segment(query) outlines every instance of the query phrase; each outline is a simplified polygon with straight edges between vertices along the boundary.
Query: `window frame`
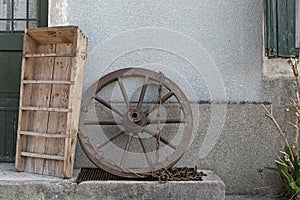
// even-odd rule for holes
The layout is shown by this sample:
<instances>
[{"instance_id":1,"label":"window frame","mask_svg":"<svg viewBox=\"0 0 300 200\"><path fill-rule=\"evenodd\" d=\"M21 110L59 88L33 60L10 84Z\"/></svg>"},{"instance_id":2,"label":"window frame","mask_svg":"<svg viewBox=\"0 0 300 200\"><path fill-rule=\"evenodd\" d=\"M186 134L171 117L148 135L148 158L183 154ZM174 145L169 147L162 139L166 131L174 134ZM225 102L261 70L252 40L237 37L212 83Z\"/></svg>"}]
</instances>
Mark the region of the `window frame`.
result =
<instances>
[{"instance_id":1,"label":"window frame","mask_svg":"<svg viewBox=\"0 0 300 200\"><path fill-rule=\"evenodd\" d=\"M27 11L26 12L26 17L24 18L14 18L13 16L5 18L0 18L0 21L11 21L11 30L5 31L0 31L0 34L11 33L22 32L24 31L14 30L13 23L17 21L21 21L26 22L26 28L30 27L29 26L29 22L31 21L35 21L38 22L38 27L46 27L48 24L48 0L44 1L46 0L41 1L37 0L37 9L38 14L36 18L30 18L29 15L29 11L28 11L30 3L29 0L26 0ZM12 6L11 10L12 9L13 11L13 5L14 7L15 0L11 0ZM13 12L12 15L14 15Z\"/></svg>"},{"instance_id":2,"label":"window frame","mask_svg":"<svg viewBox=\"0 0 300 200\"><path fill-rule=\"evenodd\" d=\"M24 31L0 31L0 50L5 50L9 51L20 50L20 43L22 47L23 42L23 39ZM47 27L48 25L48 0L40 0L39 3L39 11L38 13L39 23L38 27ZM9 43L6 41L10 41Z\"/></svg>"}]
</instances>

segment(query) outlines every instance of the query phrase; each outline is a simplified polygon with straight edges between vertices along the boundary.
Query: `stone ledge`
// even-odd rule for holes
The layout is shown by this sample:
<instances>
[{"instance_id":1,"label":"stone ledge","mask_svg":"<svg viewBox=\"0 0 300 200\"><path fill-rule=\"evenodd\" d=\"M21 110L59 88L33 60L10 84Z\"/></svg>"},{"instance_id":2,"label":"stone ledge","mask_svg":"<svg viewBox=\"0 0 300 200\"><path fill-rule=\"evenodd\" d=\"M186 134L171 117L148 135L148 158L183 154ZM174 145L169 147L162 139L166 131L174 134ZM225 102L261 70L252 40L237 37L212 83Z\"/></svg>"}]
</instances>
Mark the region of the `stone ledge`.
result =
<instances>
[{"instance_id":1,"label":"stone ledge","mask_svg":"<svg viewBox=\"0 0 300 200\"><path fill-rule=\"evenodd\" d=\"M225 199L225 186L221 179L215 174L211 171L204 171L208 176L204 177L202 181L178 181L180 182L173 181L163 184L156 182L150 181L146 182L142 181L92 181L84 182L78 185L76 191L76 197L82 198L93 199L99 199L99 197L106 199L187 199L191 200L195 199L208 200L220 200Z\"/></svg>"},{"instance_id":2,"label":"stone ledge","mask_svg":"<svg viewBox=\"0 0 300 200\"><path fill-rule=\"evenodd\" d=\"M225 186L222 180L215 174L211 171L203 171L209 176L203 177L203 181L188 181L170 182L163 184L161 184L155 181L148 182L136 181L89 181L81 183L78 186L75 182L75 177L71 179L64 179L21 172L20 174L14 170L13 165L6 165L0 164L0 199L30 199L34 200L41 199L65 199L67 200L76 199L80 200L85 199L110 199L108 200L117 199L185 199L220 200L225 199ZM77 169L75 172L76 176L78 172Z\"/></svg>"}]
</instances>

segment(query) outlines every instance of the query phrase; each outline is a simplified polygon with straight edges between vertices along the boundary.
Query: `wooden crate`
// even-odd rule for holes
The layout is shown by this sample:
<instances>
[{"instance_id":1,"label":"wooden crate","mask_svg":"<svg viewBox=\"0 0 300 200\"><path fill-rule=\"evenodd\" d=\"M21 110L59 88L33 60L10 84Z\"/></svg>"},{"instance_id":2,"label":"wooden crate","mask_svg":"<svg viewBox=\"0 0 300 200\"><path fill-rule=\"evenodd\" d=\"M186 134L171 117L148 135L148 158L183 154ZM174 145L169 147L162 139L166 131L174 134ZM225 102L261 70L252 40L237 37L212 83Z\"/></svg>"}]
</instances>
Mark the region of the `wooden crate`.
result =
<instances>
[{"instance_id":1,"label":"wooden crate","mask_svg":"<svg viewBox=\"0 0 300 200\"><path fill-rule=\"evenodd\" d=\"M59 27L27 29L24 36L21 80L18 129L16 152L16 160L15 164L17 171L23 171L54 176L68 178L72 176L75 154L76 141L80 109L83 80L87 50L87 39L77 26L68 26L66 27Z\"/></svg>"}]
</instances>

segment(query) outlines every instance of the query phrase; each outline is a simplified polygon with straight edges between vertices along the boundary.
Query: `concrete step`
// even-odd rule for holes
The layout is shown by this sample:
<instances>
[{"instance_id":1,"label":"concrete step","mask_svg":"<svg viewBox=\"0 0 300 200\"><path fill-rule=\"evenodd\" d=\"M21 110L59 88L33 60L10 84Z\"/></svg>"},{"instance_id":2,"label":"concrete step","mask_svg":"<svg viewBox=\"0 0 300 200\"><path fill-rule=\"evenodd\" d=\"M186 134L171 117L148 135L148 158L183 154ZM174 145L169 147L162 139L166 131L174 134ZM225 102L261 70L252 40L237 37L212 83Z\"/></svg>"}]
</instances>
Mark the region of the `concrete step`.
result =
<instances>
[{"instance_id":1,"label":"concrete step","mask_svg":"<svg viewBox=\"0 0 300 200\"><path fill-rule=\"evenodd\" d=\"M272 195L274 196L270 195L263 194L259 195L261 194L257 194L255 195L226 195L226 200L290 200L290 198L285 198L280 196Z\"/></svg>"},{"instance_id":2,"label":"concrete step","mask_svg":"<svg viewBox=\"0 0 300 200\"><path fill-rule=\"evenodd\" d=\"M89 181L83 182L77 185L75 182L75 178L65 180L58 178L27 173L21 172L22 173L16 172L12 164L0 164L0 199L81 199L105 199L109 200L120 199L181 199L221 200L225 200L225 185L219 177L211 171L204 170L202 171L208 175L203 177L203 181L171 181L164 184L154 181ZM75 175L77 175L79 171L75 170Z\"/></svg>"}]
</instances>

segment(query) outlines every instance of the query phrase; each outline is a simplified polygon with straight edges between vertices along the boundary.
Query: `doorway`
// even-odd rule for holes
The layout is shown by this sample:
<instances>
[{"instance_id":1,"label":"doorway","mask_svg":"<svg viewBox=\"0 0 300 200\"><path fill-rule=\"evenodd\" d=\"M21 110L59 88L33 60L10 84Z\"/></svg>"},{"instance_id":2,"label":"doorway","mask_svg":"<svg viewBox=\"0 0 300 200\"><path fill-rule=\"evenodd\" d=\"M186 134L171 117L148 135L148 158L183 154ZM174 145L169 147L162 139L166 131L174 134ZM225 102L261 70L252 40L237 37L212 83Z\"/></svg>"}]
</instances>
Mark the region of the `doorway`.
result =
<instances>
[{"instance_id":1,"label":"doorway","mask_svg":"<svg viewBox=\"0 0 300 200\"><path fill-rule=\"evenodd\" d=\"M17 130L20 80L22 55L23 39L24 31L26 28L47 27L48 15L48 0L0 0L0 162L13 162L15 158L15 150Z\"/></svg>"}]
</instances>

